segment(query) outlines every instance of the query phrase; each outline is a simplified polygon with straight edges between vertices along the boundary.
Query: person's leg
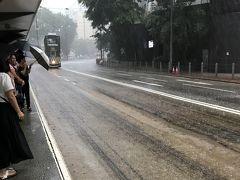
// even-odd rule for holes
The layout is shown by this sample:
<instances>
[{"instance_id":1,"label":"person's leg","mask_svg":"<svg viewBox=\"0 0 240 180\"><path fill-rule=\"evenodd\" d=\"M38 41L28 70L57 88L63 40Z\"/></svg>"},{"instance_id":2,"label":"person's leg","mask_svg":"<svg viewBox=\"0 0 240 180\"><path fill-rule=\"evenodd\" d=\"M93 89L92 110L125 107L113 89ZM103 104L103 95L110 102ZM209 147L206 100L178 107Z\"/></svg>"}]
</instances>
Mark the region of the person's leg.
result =
<instances>
[{"instance_id":1,"label":"person's leg","mask_svg":"<svg viewBox=\"0 0 240 180\"><path fill-rule=\"evenodd\" d=\"M17 84L16 85L16 89L17 93L16 98L19 106L22 111L23 111L24 107L24 86L22 87L21 85Z\"/></svg>"},{"instance_id":2,"label":"person's leg","mask_svg":"<svg viewBox=\"0 0 240 180\"><path fill-rule=\"evenodd\" d=\"M30 95L29 86L29 82L26 82L24 89L24 93L26 98L27 108L30 112L31 111L30 102Z\"/></svg>"},{"instance_id":3,"label":"person's leg","mask_svg":"<svg viewBox=\"0 0 240 180\"><path fill-rule=\"evenodd\" d=\"M6 168L0 169L0 179L7 179L16 175L17 175L17 174L16 170L10 167L8 168Z\"/></svg>"}]
</instances>

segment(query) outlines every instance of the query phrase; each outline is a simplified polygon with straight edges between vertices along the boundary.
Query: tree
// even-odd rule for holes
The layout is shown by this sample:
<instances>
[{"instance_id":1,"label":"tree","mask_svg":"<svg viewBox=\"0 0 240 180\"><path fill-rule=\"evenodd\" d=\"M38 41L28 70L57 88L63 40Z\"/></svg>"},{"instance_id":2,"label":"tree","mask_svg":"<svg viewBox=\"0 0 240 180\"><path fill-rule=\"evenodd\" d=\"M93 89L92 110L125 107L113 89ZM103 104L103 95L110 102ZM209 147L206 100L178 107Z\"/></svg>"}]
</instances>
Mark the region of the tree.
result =
<instances>
[{"instance_id":1,"label":"tree","mask_svg":"<svg viewBox=\"0 0 240 180\"><path fill-rule=\"evenodd\" d=\"M97 40L97 44L99 49L107 49L111 51L115 56L119 57L121 53L120 54L120 49L124 48L128 57L132 57L134 53L133 48L135 50L133 40L134 36L129 35L134 24L142 21L142 17L143 13L142 9L138 6L137 2L133 1L125 0L84 0L77 0L88 8L86 12L86 17L92 21L92 26L97 29L95 36Z\"/></svg>"},{"instance_id":2,"label":"tree","mask_svg":"<svg viewBox=\"0 0 240 180\"><path fill-rule=\"evenodd\" d=\"M194 59L200 58L202 49L204 48L208 49L209 23L209 9L208 5L193 5L194 0L179 0L175 2L174 8L173 29L174 34L173 39L173 54L175 60L188 61ZM169 21L170 14L170 0L158 0L159 6L157 10L147 16L145 20L146 25L148 30L150 34L157 43L162 44L165 48L164 52L165 59L169 59L168 55L169 53L169 48L170 20Z\"/></svg>"},{"instance_id":3,"label":"tree","mask_svg":"<svg viewBox=\"0 0 240 180\"><path fill-rule=\"evenodd\" d=\"M60 35L61 41L61 46L64 56L68 56L70 52L70 48L73 41L77 33L76 32L77 24L73 22L73 20L67 16L60 13L55 14L53 13L49 10L45 8L40 8L36 16L35 21L33 24L36 26L32 26L29 36L32 43L37 44L39 43L42 48L43 46L43 42L44 36L48 34L49 33L55 33L59 35ZM36 25L38 25L38 29L37 30ZM38 40L39 42L36 41Z\"/></svg>"}]
</instances>

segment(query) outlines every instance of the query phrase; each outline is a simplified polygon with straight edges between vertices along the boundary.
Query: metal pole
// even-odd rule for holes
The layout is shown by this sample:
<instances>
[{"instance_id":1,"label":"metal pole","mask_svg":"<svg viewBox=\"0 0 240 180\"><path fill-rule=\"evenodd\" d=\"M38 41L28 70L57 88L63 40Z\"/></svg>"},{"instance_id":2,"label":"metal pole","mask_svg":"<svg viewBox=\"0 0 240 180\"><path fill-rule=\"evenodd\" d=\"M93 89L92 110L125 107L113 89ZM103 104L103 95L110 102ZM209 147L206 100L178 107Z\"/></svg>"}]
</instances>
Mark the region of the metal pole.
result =
<instances>
[{"instance_id":1,"label":"metal pole","mask_svg":"<svg viewBox=\"0 0 240 180\"><path fill-rule=\"evenodd\" d=\"M170 66L170 62L169 60L168 65L169 72L170 74L172 70Z\"/></svg>"},{"instance_id":2,"label":"metal pole","mask_svg":"<svg viewBox=\"0 0 240 180\"><path fill-rule=\"evenodd\" d=\"M178 62L178 72L180 75L180 62Z\"/></svg>"},{"instance_id":3,"label":"metal pole","mask_svg":"<svg viewBox=\"0 0 240 180\"><path fill-rule=\"evenodd\" d=\"M235 71L235 63L232 63L232 79L234 79Z\"/></svg>"},{"instance_id":4,"label":"metal pole","mask_svg":"<svg viewBox=\"0 0 240 180\"><path fill-rule=\"evenodd\" d=\"M169 68L169 72L170 72L172 68L173 56L173 18L174 4L174 0L171 0L171 5L170 20L170 53Z\"/></svg>"},{"instance_id":5,"label":"metal pole","mask_svg":"<svg viewBox=\"0 0 240 180\"><path fill-rule=\"evenodd\" d=\"M162 62L160 60L160 65L159 66L160 68L160 72L162 72Z\"/></svg>"},{"instance_id":6,"label":"metal pole","mask_svg":"<svg viewBox=\"0 0 240 180\"><path fill-rule=\"evenodd\" d=\"M36 14L36 25L37 39L38 47L40 47L39 40L39 32L38 19L38 14Z\"/></svg>"},{"instance_id":7,"label":"metal pole","mask_svg":"<svg viewBox=\"0 0 240 180\"><path fill-rule=\"evenodd\" d=\"M191 62L189 62L189 75L191 75Z\"/></svg>"},{"instance_id":8,"label":"metal pole","mask_svg":"<svg viewBox=\"0 0 240 180\"><path fill-rule=\"evenodd\" d=\"M215 66L215 75L217 78L218 74L218 63L216 63Z\"/></svg>"},{"instance_id":9,"label":"metal pole","mask_svg":"<svg viewBox=\"0 0 240 180\"><path fill-rule=\"evenodd\" d=\"M66 35L65 33L66 37L66 41L64 42L67 42L68 45L68 29L66 29L66 25L68 27L66 23L66 19L67 20L65 17L65 31ZM67 18L69 18L69 8L65 8ZM69 51L68 53L69 48L67 44L67 60L68 62L68 57L69 53Z\"/></svg>"},{"instance_id":10,"label":"metal pole","mask_svg":"<svg viewBox=\"0 0 240 180\"><path fill-rule=\"evenodd\" d=\"M201 62L201 73L203 76L203 62Z\"/></svg>"},{"instance_id":11,"label":"metal pole","mask_svg":"<svg viewBox=\"0 0 240 180\"><path fill-rule=\"evenodd\" d=\"M84 41L86 38L86 31L85 18L83 18L84 31Z\"/></svg>"}]
</instances>

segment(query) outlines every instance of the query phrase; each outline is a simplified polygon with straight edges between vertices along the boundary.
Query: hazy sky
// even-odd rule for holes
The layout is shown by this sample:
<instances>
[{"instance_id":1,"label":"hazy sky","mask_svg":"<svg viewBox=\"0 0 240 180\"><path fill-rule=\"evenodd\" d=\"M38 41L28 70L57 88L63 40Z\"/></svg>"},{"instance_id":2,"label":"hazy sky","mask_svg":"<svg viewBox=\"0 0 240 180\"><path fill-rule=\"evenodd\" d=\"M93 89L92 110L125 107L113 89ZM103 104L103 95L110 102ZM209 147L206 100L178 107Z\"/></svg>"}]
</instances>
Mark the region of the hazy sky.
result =
<instances>
[{"instance_id":1,"label":"hazy sky","mask_svg":"<svg viewBox=\"0 0 240 180\"><path fill-rule=\"evenodd\" d=\"M72 9L76 9L80 7L80 5L79 5L77 0L42 0L41 6L44 7L45 7L51 10L52 11L56 11L54 12L60 11L64 11L66 7L67 8Z\"/></svg>"},{"instance_id":2,"label":"hazy sky","mask_svg":"<svg viewBox=\"0 0 240 180\"><path fill-rule=\"evenodd\" d=\"M77 0L42 0L41 6L44 7L45 7L55 13L61 12L61 13L65 14L67 12L69 16L74 19L76 23L77 21L78 27L77 26L78 37L84 39L89 39L94 33L94 32L91 26L91 22L84 18L84 12L87 9L80 5L79 4ZM68 13L66 10L67 7L69 9ZM78 12L79 13L74 13L74 12Z\"/></svg>"}]
</instances>

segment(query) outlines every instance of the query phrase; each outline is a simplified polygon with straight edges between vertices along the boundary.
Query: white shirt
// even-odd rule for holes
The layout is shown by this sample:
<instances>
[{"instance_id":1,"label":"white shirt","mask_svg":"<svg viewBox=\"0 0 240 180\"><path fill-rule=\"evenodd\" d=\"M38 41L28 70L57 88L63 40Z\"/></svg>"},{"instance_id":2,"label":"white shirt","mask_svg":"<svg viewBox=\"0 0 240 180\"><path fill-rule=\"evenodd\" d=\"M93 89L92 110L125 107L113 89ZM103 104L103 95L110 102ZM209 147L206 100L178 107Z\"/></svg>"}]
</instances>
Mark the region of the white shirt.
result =
<instances>
[{"instance_id":1,"label":"white shirt","mask_svg":"<svg viewBox=\"0 0 240 180\"><path fill-rule=\"evenodd\" d=\"M12 90L14 90L14 87L11 80L10 76L6 73L0 73L0 96L5 98L6 99L8 98L5 96L5 92ZM0 98L0 102L6 102L1 98Z\"/></svg>"}]
</instances>

